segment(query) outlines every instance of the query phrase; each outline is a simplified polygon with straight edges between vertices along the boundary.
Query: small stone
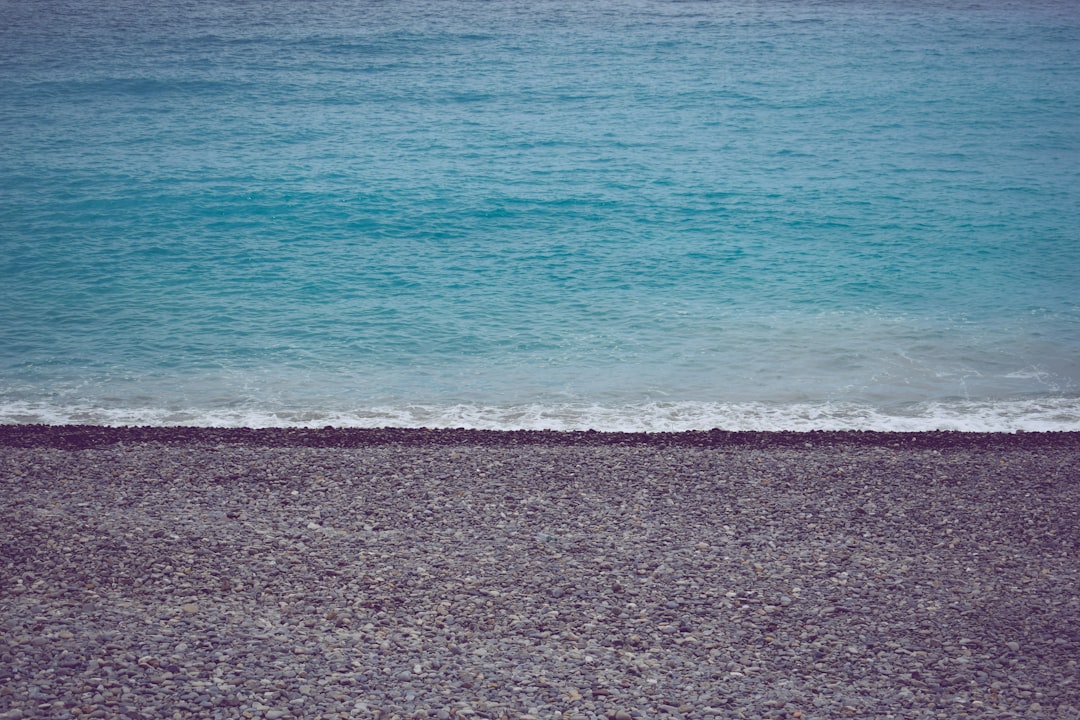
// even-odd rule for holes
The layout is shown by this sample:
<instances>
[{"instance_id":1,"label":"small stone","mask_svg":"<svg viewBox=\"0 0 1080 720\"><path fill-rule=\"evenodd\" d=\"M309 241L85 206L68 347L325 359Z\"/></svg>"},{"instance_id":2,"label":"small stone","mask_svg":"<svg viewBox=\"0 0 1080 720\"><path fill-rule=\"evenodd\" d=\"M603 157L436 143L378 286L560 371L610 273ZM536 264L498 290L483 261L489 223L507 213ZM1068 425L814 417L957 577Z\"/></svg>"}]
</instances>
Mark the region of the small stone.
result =
<instances>
[{"instance_id":1,"label":"small stone","mask_svg":"<svg viewBox=\"0 0 1080 720\"><path fill-rule=\"evenodd\" d=\"M271 709L264 712L264 717L268 720L277 720L285 716L285 711L275 709Z\"/></svg>"},{"instance_id":2,"label":"small stone","mask_svg":"<svg viewBox=\"0 0 1080 720\"><path fill-rule=\"evenodd\" d=\"M195 614L198 610L198 605L194 603L189 603L181 606L181 610L185 613L190 614Z\"/></svg>"}]
</instances>

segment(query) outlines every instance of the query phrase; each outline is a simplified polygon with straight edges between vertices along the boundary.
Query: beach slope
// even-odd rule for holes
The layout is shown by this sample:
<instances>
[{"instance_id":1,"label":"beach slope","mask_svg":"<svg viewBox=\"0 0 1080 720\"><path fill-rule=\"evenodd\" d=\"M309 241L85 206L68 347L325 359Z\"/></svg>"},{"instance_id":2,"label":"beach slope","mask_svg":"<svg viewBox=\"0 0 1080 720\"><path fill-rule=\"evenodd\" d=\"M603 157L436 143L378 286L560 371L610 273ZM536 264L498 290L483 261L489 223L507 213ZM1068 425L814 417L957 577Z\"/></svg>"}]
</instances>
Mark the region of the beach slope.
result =
<instances>
[{"instance_id":1,"label":"beach slope","mask_svg":"<svg viewBox=\"0 0 1080 720\"><path fill-rule=\"evenodd\" d=\"M395 430L268 430L3 426L0 430L0 718L135 717L376 718L1080 717L1080 434L696 433L636 434Z\"/></svg>"}]
</instances>

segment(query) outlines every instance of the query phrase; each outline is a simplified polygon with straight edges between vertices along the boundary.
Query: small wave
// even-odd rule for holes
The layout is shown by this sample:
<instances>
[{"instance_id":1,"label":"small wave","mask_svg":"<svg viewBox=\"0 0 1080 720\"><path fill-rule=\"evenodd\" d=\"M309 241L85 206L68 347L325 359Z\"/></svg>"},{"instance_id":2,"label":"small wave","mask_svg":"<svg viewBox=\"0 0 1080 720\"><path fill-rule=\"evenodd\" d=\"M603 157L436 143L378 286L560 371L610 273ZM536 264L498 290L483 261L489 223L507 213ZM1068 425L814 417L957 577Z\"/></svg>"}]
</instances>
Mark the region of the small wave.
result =
<instances>
[{"instance_id":1,"label":"small wave","mask_svg":"<svg viewBox=\"0 0 1080 720\"><path fill-rule=\"evenodd\" d=\"M715 429L753 431L863 430L909 432L943 430L970 432L1080 431L1080 398L1052 398L1002 401L935 401L886 409L851 403L796 404L689 402L657 402L619 406L587 404L527 404L502 407L466 404L381 406L348 411L325 411L282 409L197 409L65 407L18 401L0 405L0 424L89 424L109 426L290 427L349 427L454 428L504 430L587 430L629 432L668 432Z\"/></svg>"}]
</instances>

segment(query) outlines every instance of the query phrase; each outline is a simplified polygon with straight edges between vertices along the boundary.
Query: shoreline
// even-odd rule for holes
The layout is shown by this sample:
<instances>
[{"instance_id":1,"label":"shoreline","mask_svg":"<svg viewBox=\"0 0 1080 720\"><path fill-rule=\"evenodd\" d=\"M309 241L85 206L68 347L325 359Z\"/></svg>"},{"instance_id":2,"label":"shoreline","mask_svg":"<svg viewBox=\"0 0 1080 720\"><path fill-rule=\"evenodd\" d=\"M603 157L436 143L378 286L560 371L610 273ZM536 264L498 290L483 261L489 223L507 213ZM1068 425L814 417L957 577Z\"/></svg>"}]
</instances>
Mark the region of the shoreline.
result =
<instances>
[{"instance_id":1,"label":"shoreline","mask_svg":"<svg viewBox=\"0 0 1080 720\"><path fill-rule=\"evenodd\" d=\"M121 443L206 444L245 445L264 447L305 447L350 448L389 444L473 445L499 447L555 445L575 446L636 445L672 447L768 447L845 445L920 449L987 448L1080 447L1080 431L1057 431L975 432L948 430L899 432L895 431L835 430L791 431L734 431L721 429L661 432L631 432L584 430L512 430L424 428L343 428L329 426L317 429L297 427L269 428L178 426L112 426L90 425L0 424L0 447L52 447L72 449L104 446Z\"/></svg>"}]
</instances>

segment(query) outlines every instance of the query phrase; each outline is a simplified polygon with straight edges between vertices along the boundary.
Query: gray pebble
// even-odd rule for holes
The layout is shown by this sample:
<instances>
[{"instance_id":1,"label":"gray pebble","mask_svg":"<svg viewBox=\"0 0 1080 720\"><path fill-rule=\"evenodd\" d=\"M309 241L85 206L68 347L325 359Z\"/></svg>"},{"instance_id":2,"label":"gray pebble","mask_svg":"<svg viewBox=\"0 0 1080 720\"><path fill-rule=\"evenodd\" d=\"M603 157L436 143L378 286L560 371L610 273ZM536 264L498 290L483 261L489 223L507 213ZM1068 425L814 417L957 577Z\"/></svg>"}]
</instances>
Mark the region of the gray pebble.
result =
<instances>
[{"instance_id":1,"label":"gray pebble","mask_svg":"<svg viewBox=\"0 0 1080 720\"><path fill-rule=\"evenodd\" d=\"M0 637L0 718L106 716L163 709L208 717L439 717L631 718L912 716L918 707L992 717L1058 713L1080 706L1076 677L1080 645L1064 630L1075 621L1075 596L1080 488L1068 468L1080 466L1080 448L1029 436L1032 450L942 446L936 454L876 440L811 447L491 444L456 448L388 443L347 449L130 443L72 450L0 445L0 545Z\"/></svg>"}]
</instances>

